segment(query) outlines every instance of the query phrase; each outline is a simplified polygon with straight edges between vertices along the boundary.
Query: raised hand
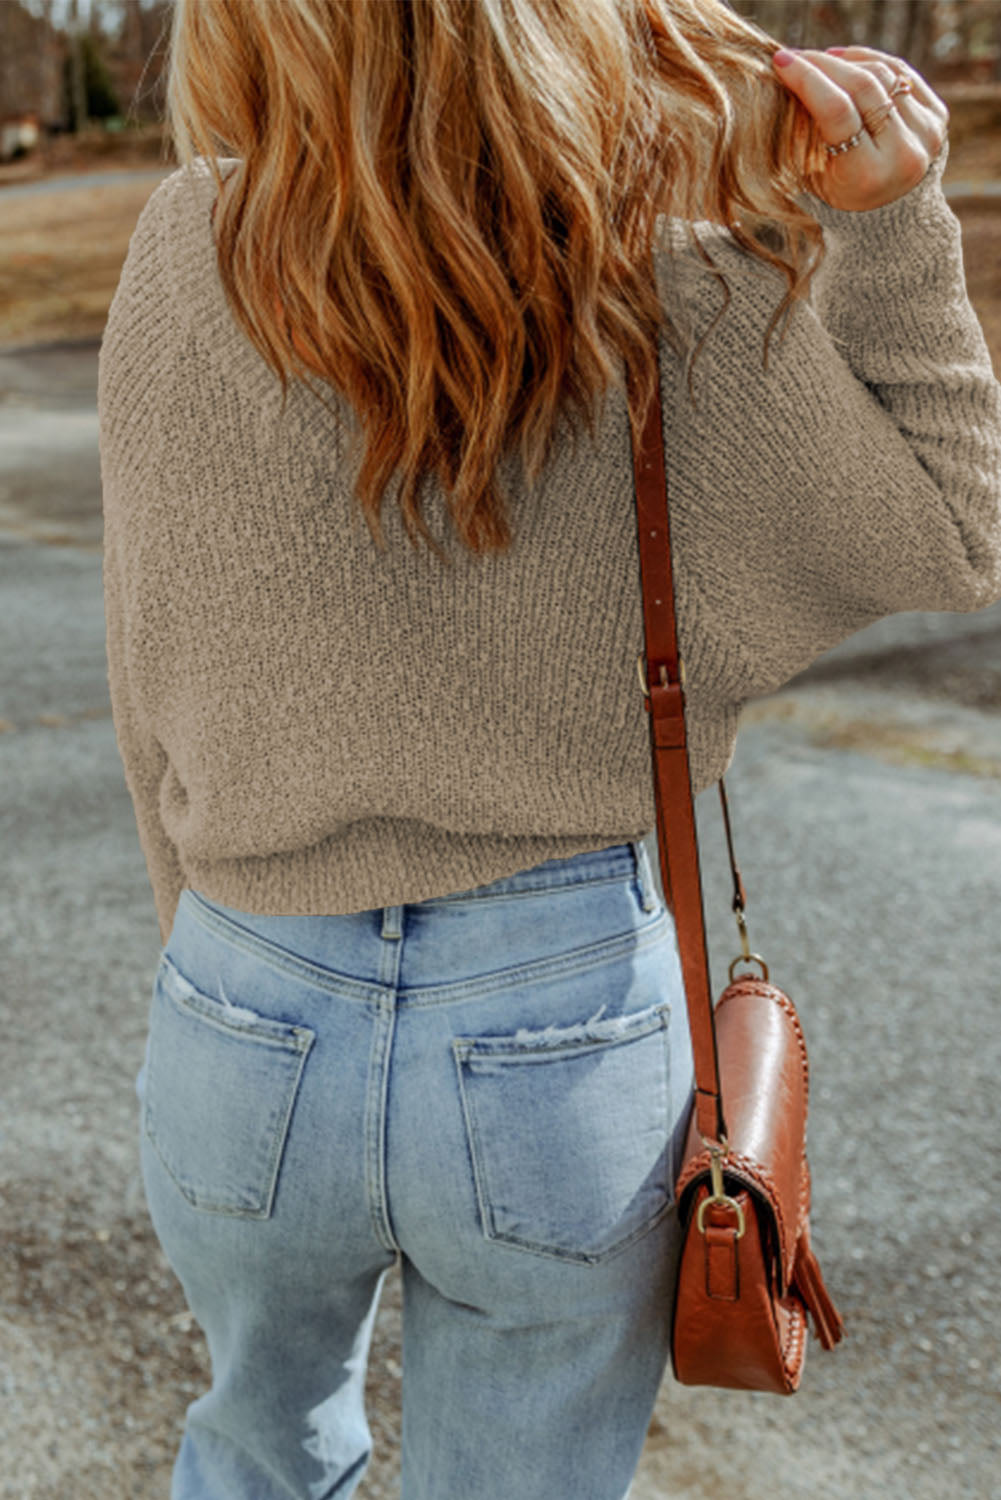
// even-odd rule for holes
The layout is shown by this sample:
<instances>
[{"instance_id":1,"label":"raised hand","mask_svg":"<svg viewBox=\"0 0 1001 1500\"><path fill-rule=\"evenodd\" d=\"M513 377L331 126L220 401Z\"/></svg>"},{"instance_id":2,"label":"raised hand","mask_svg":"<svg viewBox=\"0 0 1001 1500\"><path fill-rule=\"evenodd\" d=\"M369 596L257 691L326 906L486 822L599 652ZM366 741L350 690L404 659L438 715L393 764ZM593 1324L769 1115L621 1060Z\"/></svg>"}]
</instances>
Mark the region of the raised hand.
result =
<instances>
[{"instance_id":1,"label":"raised hand","mask_svg":"<svg viewBox=\"0 0 1001 1500\"><path fill-rule=\"evenodd\" d=\"M811 175L805 187L833 207L858 211L879 207L903 196L919 183L947 138L949 109L917 70L898 57L861 45L819 50L805 49L792 53L792 61L784 67L773 59L776 74L807 109L827 146L839 145L862 129L861 140L851 148L827 155L824 171ZM901 76L910 82L910 91L897 93L891 101L890 92Z\"/></svg>"}]
</instances>

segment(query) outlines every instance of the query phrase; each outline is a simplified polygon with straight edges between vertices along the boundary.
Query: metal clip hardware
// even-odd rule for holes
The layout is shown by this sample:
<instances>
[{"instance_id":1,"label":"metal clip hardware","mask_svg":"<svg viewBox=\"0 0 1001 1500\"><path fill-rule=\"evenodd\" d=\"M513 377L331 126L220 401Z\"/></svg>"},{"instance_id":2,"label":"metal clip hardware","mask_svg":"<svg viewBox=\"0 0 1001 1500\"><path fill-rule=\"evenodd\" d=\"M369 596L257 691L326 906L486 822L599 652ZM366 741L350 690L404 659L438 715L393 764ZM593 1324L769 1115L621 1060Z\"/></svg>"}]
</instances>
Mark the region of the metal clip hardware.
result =
<instances>
[{"instance_id":1,"label":"metal clip hardware","mask_svg":"<svg viewBox=\"0 0 1001 1500\"><path fill-rule=\"evenodd\" d=\"M645 653L641 651L637 658L637 668L641 690L645 696L649 697L649 693L644 666L644 657ZM679 654L678 663L679 683L685 688L686 680L684 663ZM659 667L661 685L669 685L669 678L666 664L661 663Z\"/></svg>"},{"instance_id":2,"label":"metal clip hardware","mask_svg":"<svg viewBox=\"0 0 1001 1500\"><path fill-rule=\"evenodd\" d=\"M711 1194L701 1201L699 1206L696 1223L698 1231L704 1235L704 1214L707 1207L717 1204L727 1205L735 1209L737 1214L737 1240L744 1235L746 1226L743 1208L738 1201L725 1193L722 1172L722 1158L728 1151L728 1145L724 1137L721 1144L714 1144L702 1137L703 1141L710 1153Z\"/></svg>"},{"instance_id":3,"label":"metal clip hardware","mask_svg":"<svg viewBox=\"0 0 1001 1500\"><path fill-rule=\"evenodd\" d=\"M746 922L742 908L735 905L734 912L740 935L742 952L730 962L728 973L730 981L732 984L735 978L734 971L735 966L743 960L749 962L754 961L761 965L762 973L762 980L768 981L769 973L767 964L759 954L750 952L749 947Z\"/></svg>"}]
</instances>

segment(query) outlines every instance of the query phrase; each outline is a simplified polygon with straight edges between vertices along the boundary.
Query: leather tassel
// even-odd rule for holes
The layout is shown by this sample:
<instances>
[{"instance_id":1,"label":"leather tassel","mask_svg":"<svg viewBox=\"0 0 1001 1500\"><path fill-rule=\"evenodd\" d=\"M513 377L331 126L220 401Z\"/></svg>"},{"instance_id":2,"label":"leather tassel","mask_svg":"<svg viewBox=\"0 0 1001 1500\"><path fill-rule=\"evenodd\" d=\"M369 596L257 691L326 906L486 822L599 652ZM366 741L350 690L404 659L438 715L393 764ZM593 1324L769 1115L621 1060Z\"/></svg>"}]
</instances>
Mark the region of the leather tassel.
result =
<instances>
[{"instance_id":1,"label":"leather tassel","mask_svg":"<svg viewBox=\"0 0 1001 1500\"><path fill-rule=\"evenodd\" d=\"M809 1244L808 1234L804 1232L800 1237L792 1280L793 1289L799 1294L813 1319L816 1333L824 1349L830 1349L841 1340L844 1334L844 1324L826 1288L818 1262Z\"/></svg>"}]
</instances>

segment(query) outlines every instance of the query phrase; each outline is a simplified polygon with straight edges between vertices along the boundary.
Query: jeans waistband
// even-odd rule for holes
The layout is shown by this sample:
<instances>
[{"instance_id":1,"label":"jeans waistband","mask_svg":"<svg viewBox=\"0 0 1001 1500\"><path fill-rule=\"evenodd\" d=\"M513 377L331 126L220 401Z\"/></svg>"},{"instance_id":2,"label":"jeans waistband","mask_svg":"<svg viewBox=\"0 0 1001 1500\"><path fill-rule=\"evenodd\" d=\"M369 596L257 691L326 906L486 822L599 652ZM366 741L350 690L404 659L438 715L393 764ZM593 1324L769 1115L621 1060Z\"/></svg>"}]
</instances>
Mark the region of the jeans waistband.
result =
<instances>
[{"instance_id":1,"label":"jeans waistband","mask_svg":"<svg viewBox=\"0 0 1001 1500\"><path fill-rule=\"evenodd\" d=\"M661 903L659 886L645 840L636 839L562 858L552 859L480 886L431 898L412 905L431 909L448 904L546 891L604 881L636 880L644 912L655 912ZM371 915L377 916L381 938L398 938L403 936L405 906L401 904L376 907ZM223 915L239 921L242 913L199 893L195 893L190 914L203 923L199 908L218 908ZM269 924L278 919L263 918Z\"/></svg>"},{"instance_id":2,"label":"jeans waistband","mask_svg":"<svg viewBox=\"0 0 1001 1500\"><path fill-rule=\"evenodd\" d=\"M644 912L655 912L660 897L647 848L642 838L632 838L626 843L611 844L605 849L586 849L562 859L549 859L526 870L504 875L486 885L475 885L467 891L451 891L446 895L435 895L416 904L429 907L446 906L453 901L481 900L529 891L552 891L571 885L584 885L595 880L637 880ZM386 938L401 938L404 927L404 906L382 906L381 911L381 937Z\"/></svg>"},{"instance_id":3,"label":"jeans waistband","mask_svg":"<svg viewBox=\"0 0 1001 1500\"><path fill-rule=\"evenodd\" d=\"M426 900L418 904L429 907L474 899L486 899L518 892L545 891L578 884L604 880L636 878L639 886L644 911L655 910L660 899L647 847L642 838L595 850L589 850L569 857L552 859L484 885ZM401 929L403 906L383 907L383 936L394 936Z\"/></svg>"}]
</instances>

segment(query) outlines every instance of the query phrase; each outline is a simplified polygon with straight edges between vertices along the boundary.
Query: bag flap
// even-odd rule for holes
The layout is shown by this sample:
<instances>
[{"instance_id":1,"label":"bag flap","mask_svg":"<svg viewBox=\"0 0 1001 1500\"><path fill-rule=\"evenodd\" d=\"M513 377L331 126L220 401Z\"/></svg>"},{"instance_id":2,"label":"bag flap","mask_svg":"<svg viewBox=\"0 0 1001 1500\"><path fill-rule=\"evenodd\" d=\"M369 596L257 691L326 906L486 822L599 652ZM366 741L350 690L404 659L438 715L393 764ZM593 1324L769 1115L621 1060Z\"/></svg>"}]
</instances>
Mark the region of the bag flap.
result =
<instances>
[{"instance_id":1,"label":"bag flap","mask_svg":"<svg viewBox=\"0 0 1001 1500\"><path fill-rule=\"evenodd\" d=\"M767 981L750 976L738 978L723 992L714 1010L723 1105L730 1151L723 1165L724 1181L746 1186L767 1209L772 1219L779 1248L783 1294L791 1280L799 1235L810 1207L810 1179L805 1153L808 1094L808 1062L804 1037L794 1005L782 991ZM699 1181L709 1179L710 1155L698 1132L693 1111L686 1143L684 1162L675 1186L679 1205Z\"/></svg>"}]
</instances>

